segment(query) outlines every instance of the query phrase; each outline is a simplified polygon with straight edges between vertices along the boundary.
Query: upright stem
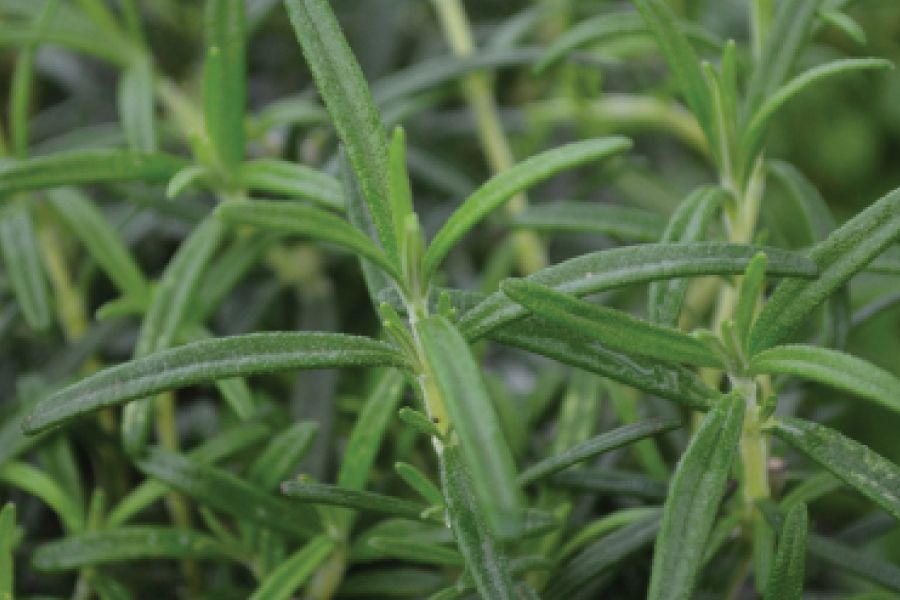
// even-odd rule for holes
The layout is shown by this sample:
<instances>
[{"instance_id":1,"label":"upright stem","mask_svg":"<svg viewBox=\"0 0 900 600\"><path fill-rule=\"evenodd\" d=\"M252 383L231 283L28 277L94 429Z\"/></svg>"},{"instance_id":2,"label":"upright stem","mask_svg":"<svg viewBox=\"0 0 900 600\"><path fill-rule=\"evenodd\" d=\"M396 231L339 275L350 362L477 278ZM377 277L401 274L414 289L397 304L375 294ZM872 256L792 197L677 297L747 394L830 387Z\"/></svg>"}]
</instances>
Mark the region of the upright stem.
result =
<instances>
[{"instance_id":1,"label":"upright stem","mask_svg":"<svg viewBox=\"0 0 900 600\"><path fill-rule=\"evenodd\" d=\"M481 145L492 172L497 173L512 167L515 161L508 139L503 129L490 80L485 74L476 72L466 76L462 83L464 96L475 118ZM461 0L432 0L440 21L447 41L456 56L467 57L473 54L476 49L470 26ZM544 247L539 237L533 231L521 230L513 233L519 267L524 274L530 274L544 267L547 261ZM504 206L509 215L516 215L527 207L527 197L524 193L515 196Z\"/></svg>"}]
</instances>

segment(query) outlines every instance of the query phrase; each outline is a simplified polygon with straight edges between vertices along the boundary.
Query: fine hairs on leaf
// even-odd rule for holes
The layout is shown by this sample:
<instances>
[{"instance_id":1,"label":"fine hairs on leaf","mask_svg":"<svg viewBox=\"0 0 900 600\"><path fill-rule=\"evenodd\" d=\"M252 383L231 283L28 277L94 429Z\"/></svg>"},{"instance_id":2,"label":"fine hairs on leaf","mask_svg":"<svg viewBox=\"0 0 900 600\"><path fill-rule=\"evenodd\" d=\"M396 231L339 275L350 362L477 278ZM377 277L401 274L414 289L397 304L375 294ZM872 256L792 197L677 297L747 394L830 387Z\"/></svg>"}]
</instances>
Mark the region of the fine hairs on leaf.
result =
<instances>
[{"instance_id":1,"label":"fine hairs on leaf","mask_svg":"<svg viewBox=\"0 0 900 600\"><path fill-rule=\"evenodd\" d=\"M897 422L900 406L900 192L897 187L897 3L808 0L557 2L342 2L326 0L0 0L0 48L6 68L0 140L0 597L122 600L163 594L175 598L508 600L880 598L900 591L900 566L890 541L900 510Z\"/></svg>"}]
</instances>

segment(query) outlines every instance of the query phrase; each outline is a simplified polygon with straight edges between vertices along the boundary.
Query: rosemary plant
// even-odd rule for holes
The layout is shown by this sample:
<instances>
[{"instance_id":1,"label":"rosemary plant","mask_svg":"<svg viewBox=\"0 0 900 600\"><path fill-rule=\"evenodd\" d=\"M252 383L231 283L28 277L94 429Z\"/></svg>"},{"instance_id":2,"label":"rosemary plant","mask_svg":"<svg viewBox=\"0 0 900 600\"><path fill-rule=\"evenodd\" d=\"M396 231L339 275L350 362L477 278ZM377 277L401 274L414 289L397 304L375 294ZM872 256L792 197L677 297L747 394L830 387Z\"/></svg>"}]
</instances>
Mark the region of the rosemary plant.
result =
<instances>
[{"instance_id":1,"label":"rosemary plant","mask_svg":"<svg viewBox=\"0 0 900 600\"><path fill-rule=\"evenodd\" d=\"M881 196L839 223L812 181L768 143L770 128L790 137L803 123L777 121L779 112L827 77L875 82L892 63L882 58L835 56L828 36L865 41L844 0L748 0L735 4L638 0L623 4L535 3L499 20L459 0L389 4L357 2L340 22L328 0L153 0L0 0L0 42L13 53L6 133L0 135L0 247L6 270L0 290L5 394L0 437L0 597L387 598L799 598L805 593L900 592L896 552L856 546L900 520L899 448L826 425L848 402L817 409L826 393L868 402L895 429L900 405L898 366L871 344L849 353L847 335L899 304L896 290L856 282L897 275L900 190ZM413 54L411 66L387 70L382 38L354 54L344 32L362 19L370 29L408 27L409 47L391 40L387 54ZM864 499L849 512L862 518L839 535L826 535L843 517L826 496ZM648 160L685 167L667 183L646 168ZM112 113L112 125L70 109L86 104ZM598 71L617 89L600 92Z\"/></svg>"}]
</instances>

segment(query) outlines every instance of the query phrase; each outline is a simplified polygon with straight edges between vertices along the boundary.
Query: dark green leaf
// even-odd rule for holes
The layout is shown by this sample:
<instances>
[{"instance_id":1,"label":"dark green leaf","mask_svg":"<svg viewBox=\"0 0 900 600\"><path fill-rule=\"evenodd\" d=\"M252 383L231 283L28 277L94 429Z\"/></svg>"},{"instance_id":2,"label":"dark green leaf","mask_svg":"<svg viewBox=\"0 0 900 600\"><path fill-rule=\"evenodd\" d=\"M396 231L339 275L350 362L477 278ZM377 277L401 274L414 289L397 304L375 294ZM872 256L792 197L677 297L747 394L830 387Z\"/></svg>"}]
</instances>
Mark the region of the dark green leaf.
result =
<instances>
[{"instance_id":1,"label":"dark green leaf","mask_svg":"<svg viewBox=\"0 0 900 600\"><path fill-rule=\"evenodd\" d=\"M844 224L811 250L810 257L819 267L819 277L811 281L787 280L779 285L761 312L751 333L751 354L772 346L789 336L810 314L813 309L844 284L895 241L900 231L900 190L894 190ZM773 272L770 255L769 272Z\"/></svg>"},{"instance_id":2,"label":"dark green leaf","mask_svg":"<svg viewBox=\"0 0 900 600\"><path fill-rule=\"evenodd\" d=\"M33 552L32 563L38 571L58 571L73 570L91 566L137 560L166 558L171 559L229 559L229 553L214 538L189 530L150 526L132 526L103 531L84 533L41 545Z\"/></svg>"},{"instance_id":3,"label":"dark green leaf","mask_svg":"<svg viewBox=\"0 0 900 600\"><path fill-rule=\"evenodd\" d=\"M655 418L623 426L596 436L561 453L545 459L523 471L519 476L519 481L524 485L550 475L568 467L613 449L621 447L642 439L680 427L681 423L680 419L672 419Z\"/></svg>"},{"instance_id":4,"label":"dark green leaf","mask_svg":"<svg viewBox=\"0 0 900 600\"><path fill-rule=\"evenodd\" d=\"M738 445L745 411L744 400L735 393L722 398L706 416L679 461L664 508L662 522L656 543L648 599L669 598L685 599L690 598L701 567L705 547L724 493L726 483Z\"/></svg>"},{"instance_id":5,"label":"dark green leaf","mask_svg":"<svg viewBox=\"0 0 900 600\"><path fill-rule=\"evenodd\" d=\"M136 466L147 476L154 477L174 489L213 509L232 515L238 519L255 523L301 538L310 538L319 528L315 513L285 499L269 494L255 485L224 470L197 462L183 455L157 447L150 447L147 452L135 461Z\"/></svg>"},{"instance_id":6,"label":"dark green leaf","mask_svg":"<svg viewBox=\"0 0 900 600\"><path fill-rule=\"evenodd\" d=\"M429 544L403 538L372 537L369 541L370 546L386 557L416 563L455 567L462 566L463 562L459 552L453 549L433 544Z\"/></svg>"},{"instance_id":7,"label":"dark green leaf","mask_svg":"<svg viewBox=\"0 0 900 600\"><path fill-rule=\"evenodd\" d=\"M276 491L280 482L291 476L311 446L319 427L318 423L310 421L303 421L291 425L270 440L263 451L259 453L247 472L247 478L258 484L267 491Z\"/></svg>"},{"instance_id":8,"label":"dark green leaf","mask_svg":"<svg viewBox=\"0 0 900 600\"><path fill-rule=\"evenodd\" d=\"M131 150L146 152L156 152L158 148L155 117L154 95L155 76L149 56L142 56L129 64L120 77L117 94L118 110L122 129Z\"/></svg>"},{"instance_id":9,"label":"dark green leaf","mask_svg":"<svg viewBox=\"0 0 900 600\"><path fill-rule=\"evenodd\" d=\"M494 176L471 195L464 202L447 220L434 237L423 259L423 268L426 281L430 279L451 248L474 226L516 194L563 170L626 151L632 147L631 141L622 137L609 137L576 142L538 154Z\"/></svg>"},{"instance_id":10,"label":"dark green leaf","mask_svg":"<svg viewBox=\"0 0 900 600\"><path fill-rule=\"evenodd\" d=\"M861 444L844 436L838 432L822 425L791 417L780 417L771 424L772 431L779 437L804 453L821 466L877 504L889 513L896 519L900 519L900 467Z\"/></svg>"},{"instance_id":11,"label":"dark green leaf","mask_svg":"<svg viewBox=\"0 0 900 600\"><path fill-rule=\"evenodd\" d=\"M359 65L353 55L327 0L285 0L285 4L299 43L336 129L358 180L378 233L378 238L390 259L396 263L399 257L390 205L388 157L388 143L380 117L372 99Z\"/></svg>"},{"instance_id":12,"label":"dark green leaf","mask_svg":"<svg viewBox=\"0 0 900 600\"><path fill-rule=\"evenodd\" d=\"M806 541L808 522L806 504L800 503L793 506L788 512L781 530L775 561L766 588L764 600L800 600L802 596L806 555Z\"/></svg>"},{"instance_id":13,"label":"dark green leaf","mask_svg":"<svg viewBox=\"0 0 900 600\"><path fill-rule=\"evenodd\" d=\"M366 365L403 366L405 361L398 352L386 344L366 338L339 334L301 332L297 333L257 333L198 342L161 352L104 370L58 392L38 403L23 425L27 433L33 433L51 427L88 412L168 390L229 377L242 376L302 368L321 368Z\"/></svg>"},{"instance_id":14,"label":"dark green leaf","mask_svg":"<svg viewBox=\"0 0 900 600\"><path fill-rule=\"evenodd\" d=\"M575 296L583 296L622 286L680 277L720 274L741 274L757 252L765 252L769 260L769 274L802 277L815 277L816 271L814 263L797 253L776 249L737 244L704 242L679 244L646 244L600 251L583 255L544 269L526 279ZM524 316L528 312L501 292L496 292L461 317L458 325L469 339L481 337L496 327Z\"/></svg>"},{"instance_id":15,"label":"dark green leaf","mask_svg":"<svg viewBox=\"0 0 900 600\"><path fill-rule=\"evenodd\" d=\"M334 541L325 536L318 536L285 560L262 580L259 586L250 597L250 600L288 600L293 597L297 589L305 583L334 549Z\"/></svg>"},{"instance_id":16,"label":"dark green leaf","mask_svg":"<svg viewBox=\"0 0 900 600\"><path fill-rule=\"evenodd\" d=\"M238 169L237 180L250 190L272 194L277 194L309 201L330 209L343 210L345 203L339 181L326 173L301 164L274 159L258 159L242 163Z\"/></svg>"},{"instance_id":17,"label":"dark green leaf","mask_svg":"<svg viewBox=\"0 0 900 600\"><path fill-rule=\"evenodd\" d=\"M0 215L0 245L8 277L21 311L30 327L39 330L45 330L50 327L52 320L51 301L42 261L37 237L28 207L22 202L17 202L5 208Z\"/></svg>"},{"instance_id":18,"label":"dark green leaf","mask_svg":"<svg viewBox=\"0 0 900 600\"><path fill-rule=\"evenodd\" d=\"M551 486L599 494L628 496L655 501L661 501L665 499L668 487L663 483L640 473L610 469L588 468L567 470L551 476L548 482Z\"/></svg>"},{"instance_id":19,"label":"dark green leaf","mask_svg":"<svg viewBox=\"0 0 900 600\"><path fill-rule=\"evenodd\" d=\"M404 462L396 462L394 467L399 476L424 499L434 506L443 506L445 501L441 492L434 483L432 483L428 476L412 465Z\"/></svg>"},{"instance_id":20,"label":"dark green leaf","mask_svg":"<svg viewBox=\"0 0 900 600\"><path fill-rule=\"evenodd\" d=\"M582 202L556 202L551 204L543 204L529 207L516 215L510 222L511 226L551 232L596 233L627 241L646 242L658 240L663 230L663 222L659 215L646 210L617 205Z\"/></svg>"},{"instance_id":21,"label":"dark green leaf","mask_svg":"<svg viewBox=\"0 0 900 600\"><path fill-rule=\"evenodd\" d=\"M14 583L15 567L14 556L16 532L16 507L12 502L7 502L0 511L0 597L14 599Z\"/></svg>"},{"instance_id":22,"label":"dark green leaf","mask_svg":"<svg viewBox=\"0 0 900 600\"><path fill-rule=\"evenodd\" d=\"M344 507L366 512L371 512L410 519L420 519L428 506L406 500L371 492L342 488L334 485L310 483L299 481L286 481L281 484L281 491L283 495L301 502Z\"/></svg>"},{"instance_id":23,"label":"dark green leaf","mask_svg":"<svg viewBox=\"0 0 900 600\"><path fill-rule=\"evenodd\" d=\"M673 328L668 328L638 319L626 313L585 301L528 280L511 280L504 281L502 288L505 293L537 316L569 330L582 337L594 337L612 349L630 354L672 362L680 362L703 366L721 366L719 360L703 342Z\"/></svg>"},{"instance_id":24,"label":"dark green leaf","mask_svg":"<svg viewBox=\"0 0 900 600\"><path fill-rule=\"evenodd\" d=\"M16 487L27 493L39 498L57 514L65 529L70 532L80 532L84 526L84 517L78 503L71 493L67 493L60 483L49 474L29 464L23 462L11 461L0 467L0 480L9 486Z\"/></svg>"},{"instance_id":25,"label":"dark green leaf","mask_svg":"<svg viewBox=\"0 0 900 600\"><path fill-rule=\"evenodd\" d=\"M168 154L102 149L84 149L64 152L7 163L0 168L0 197L16 192L50 188L73 184L131 181L159 182L167 180L188 164L182 159Z\"/></svg>"}]
</instances>

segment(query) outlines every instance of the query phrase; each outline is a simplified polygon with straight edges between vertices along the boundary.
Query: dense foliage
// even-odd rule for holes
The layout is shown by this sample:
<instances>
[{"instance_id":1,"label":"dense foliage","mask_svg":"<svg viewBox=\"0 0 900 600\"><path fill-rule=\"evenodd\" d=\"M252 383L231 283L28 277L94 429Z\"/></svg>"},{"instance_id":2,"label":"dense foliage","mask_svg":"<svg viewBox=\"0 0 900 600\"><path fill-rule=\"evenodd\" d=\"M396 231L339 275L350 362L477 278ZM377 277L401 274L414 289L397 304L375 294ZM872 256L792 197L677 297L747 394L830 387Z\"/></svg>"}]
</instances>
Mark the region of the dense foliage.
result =
<instances>
[{"instance_id":1,"label":"dense foliage","mask_svg":"<svg viewBox=\"0 0 900 600\"><path fill-rule=\"evenodd\" d=\"M900 334L899 170L900 80L889 58L900 58L900 7L890 0L675 0L500 2L365 0L0 0L7 119L0 140L0 386L0 597L143 598L695 598L893 597L900 592L896 523L900 516Z\"/></svg>"}]
</instances>

